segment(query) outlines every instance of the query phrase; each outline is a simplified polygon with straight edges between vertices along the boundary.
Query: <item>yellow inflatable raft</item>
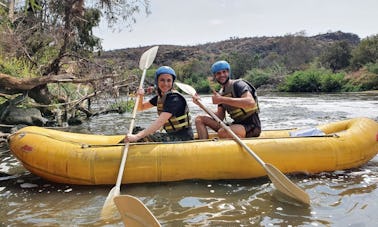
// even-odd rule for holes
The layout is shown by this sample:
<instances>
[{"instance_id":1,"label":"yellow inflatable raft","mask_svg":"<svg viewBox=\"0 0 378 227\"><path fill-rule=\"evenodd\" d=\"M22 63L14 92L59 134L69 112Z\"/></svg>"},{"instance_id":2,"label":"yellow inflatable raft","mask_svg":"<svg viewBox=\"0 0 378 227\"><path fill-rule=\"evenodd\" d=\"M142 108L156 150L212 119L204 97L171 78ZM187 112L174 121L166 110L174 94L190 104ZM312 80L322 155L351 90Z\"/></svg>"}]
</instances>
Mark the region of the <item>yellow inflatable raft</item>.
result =
<instances>
[{"instance_id":1,"label":"yellow inflatable raft","mask_svg":"<svg viewBox=\"0 0 378 227\"><path fill-rule=\"evenodd\" d=\"M12 152L23 164L32 173L48 180L61 183L89 185L110 184L115 184L118 172L124 144L116 144L123 139L124 135L107 136L72 133L32 126L26 127L11 135L8 142ZM353 168L360 166L372 159L378 153L378 122L365 118L357 118L316 126L326 135L314 136L289 136L297 130L286 130L264 131L259 138L242 139L264 162L272 164L284 173L315 173ZM176 143L134 143L130 145L122 183L162 182L192 179L206 179L210 180L225 179L244 179L261 177L267 175L264 170L238 143L231 139L225 140L210 139Z\"/></svg>"}]
</instances>

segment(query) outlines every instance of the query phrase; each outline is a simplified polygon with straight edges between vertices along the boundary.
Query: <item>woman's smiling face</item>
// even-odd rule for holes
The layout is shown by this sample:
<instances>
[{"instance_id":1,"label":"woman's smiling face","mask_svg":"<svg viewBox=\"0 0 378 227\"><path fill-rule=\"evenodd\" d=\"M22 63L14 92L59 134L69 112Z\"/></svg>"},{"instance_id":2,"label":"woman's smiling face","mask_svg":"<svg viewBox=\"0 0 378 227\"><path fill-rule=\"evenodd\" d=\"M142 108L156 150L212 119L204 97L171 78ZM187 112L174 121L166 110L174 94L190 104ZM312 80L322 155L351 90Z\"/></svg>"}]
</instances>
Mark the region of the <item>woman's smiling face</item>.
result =
<instances>
[{"instance_id":1,"label":"woman's smiling face","mask_svg":"<svg viewBox=\"0 0 378 227\"><path fill-rule=\"evenodd\" d=\"M171 90L173 86L173 76L169 74L160 74L158 78L158 88L162 91L160 92L165 93Z\"/></svg>"}]
</instances>

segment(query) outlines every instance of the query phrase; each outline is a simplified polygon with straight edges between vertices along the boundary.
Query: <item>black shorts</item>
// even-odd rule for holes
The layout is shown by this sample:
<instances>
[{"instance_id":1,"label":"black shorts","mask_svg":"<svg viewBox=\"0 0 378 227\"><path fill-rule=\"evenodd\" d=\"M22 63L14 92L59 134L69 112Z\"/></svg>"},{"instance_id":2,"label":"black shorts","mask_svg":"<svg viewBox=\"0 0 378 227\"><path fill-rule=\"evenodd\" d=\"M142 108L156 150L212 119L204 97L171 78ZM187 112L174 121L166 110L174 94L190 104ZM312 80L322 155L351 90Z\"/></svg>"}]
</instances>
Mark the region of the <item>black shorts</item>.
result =
<instances>
[{"instance_id":1,"label":"black shorts","mask_svg":"<svg viewBox=\"0 0 378 227\"><path fill-rule=\"evenodd\" d=\"M246 136L247 138L252 137L258 137L261 133L261 123L259 117L257 113L255 113L246 121L237 124L240 124L244 126L246 132Z\"/></svg>"}]
</instances>

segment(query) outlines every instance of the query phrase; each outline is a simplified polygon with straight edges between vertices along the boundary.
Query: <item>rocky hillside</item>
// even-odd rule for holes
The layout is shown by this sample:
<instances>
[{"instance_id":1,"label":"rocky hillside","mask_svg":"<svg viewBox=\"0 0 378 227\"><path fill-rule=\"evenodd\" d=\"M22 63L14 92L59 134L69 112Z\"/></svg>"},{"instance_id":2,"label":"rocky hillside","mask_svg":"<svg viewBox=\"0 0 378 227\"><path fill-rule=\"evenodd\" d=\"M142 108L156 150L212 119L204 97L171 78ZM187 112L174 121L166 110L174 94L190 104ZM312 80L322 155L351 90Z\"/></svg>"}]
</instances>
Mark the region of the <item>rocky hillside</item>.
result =
<instances>
[{"instance_id":1,"label":"rocky hillside","mask_svg":"<svg viewBox=\"0 0 378 227\"><path fill-rule=\"evenodd\" d=\"M192 46L163 45L159 47L159 51L155 60L155 64L160 65L170 65L174 62L181 61L186 61L194 58L203 61L211 61L224 54L238 53L239 54L258 55L260 59L268 58L269 59L273 56L297 55L301 58L312 58L319 55L326 47L335 42L340 41L347 41L352 47L357 45L361 40L356 34L340 32L327 33L309 37L298 35L289 35L277 37L263 37L241 38L234 38L224 41L208 43L200 45ZM148 47L141 47L139 48L131 48L121 49L103 52L97 59L101 62L110 62L120 67L132 69L138 67L138 61L141 55Z\"/></svg>"}]
</instances>

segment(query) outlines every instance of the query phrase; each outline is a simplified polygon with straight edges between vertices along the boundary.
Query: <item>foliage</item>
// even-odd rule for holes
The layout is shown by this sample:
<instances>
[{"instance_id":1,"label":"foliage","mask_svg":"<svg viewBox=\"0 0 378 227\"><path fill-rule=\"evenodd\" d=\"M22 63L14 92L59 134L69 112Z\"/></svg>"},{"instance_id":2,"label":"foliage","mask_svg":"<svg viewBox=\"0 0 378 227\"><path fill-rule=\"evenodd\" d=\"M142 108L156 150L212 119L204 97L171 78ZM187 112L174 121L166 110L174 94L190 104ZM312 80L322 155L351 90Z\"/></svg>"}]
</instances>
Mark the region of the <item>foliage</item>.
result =
<instances>
[{"instance_id":1,"label":"foliage","mask_svg":"<svg viewBox=\"0 0 378 227\"><path fill-rule=\"evenodd\" d=\"M366 64L366 66L369 72L373 73L378 75L378 61L375 63L370 63Z\"/></svg>"},{"instance_id":2,"label":"foliage","mask_svg":"<svg viewBox=\"0 0 378 227\"><path fill-rule=\"evenodd\" d=\"M324 92L334 92L341 91L343 87L343 86L346 82L344 79L345 75L342 73L330 74L332 73L330 73L322 74L322 75L320 79L321 85L321 91Z\"/></svg>"},{"instance_id":3,"label":"foliage","mask_svg":"<svg viewBox=\"0 0 378 227\"><path fill-rule=\"evenodd\" d=\"M68 99L71 101L77 100L88 95L88 94L93 92L93 88L87 85L82 84L64 83L60 83L56 84L48 84L49 90L53 95L59 99L67 100Z\"/></svg>"},{"instance_id":4,"label":"foliage","mask_svg":"<svg viewBox=\"0 0 378 227\"><path fill-rule=\"evenodd\" d=\"M233 79L237 79L241 77L244 77L248 70L249 70L258 66L258 62L259 58L258 55L253 55L246 53L241 53L234 52L230 53L227 60L232 66L232 77Z\"/></svg>"},{"instance_id":5,"label":"foliage","mask_svg":"<svg viewBox=\"0 0 378 227\"><path fill-rule=\"evenodd\" d=\"M259 69L254 69L247 71L247 72L244 78L245 79L252 83L256 89L257 88L260 87L260 86L268 84L268 83L271 79L271 73L269 69L265 70Z\"/></svg>"},{"instance_id":6,"label":"foliage","mask_svg":"<svg viewBox=\"0 0 378 227\"><path fill-rule=\"evenodd\" d=\"M368 67L364 67L359 70L349 75L348 78L347 84L345 85L343 90L346 91L359 91L374 90L378 90L378 75L375 73L369 71L371 70L368 70Z\"/></svg>"},{"instance_id":7,"label":"foliage","mask_svg":"<svg viewBox=\"0 0 378 227\"><path fill-rule=\"evenodd\" d=\"M2 73L16 77L22 78L25 77L32 77L36 76L36 70L32 70L30 64L30 62L20 59L12 58L4 58L0 55L0 73Z\"/></svg>"},{"instance_id":8,"label":"foliage","mask_svg":"<svg viewBox=\"0 0 378 227\"><path fill-rule=\"evenodd\" d=\"M133 101L135 100L128 100L127 102L125 101L121 101L113 103L110 105L110 109L114 110L118 110L118 113L123 114L121 113L130 112L133 110L135 102Z\"/></svg>"},{"instance_id":9,"label":"foliage","mask_svg":"<svg viewBox=\"0 0 378 227\"><path fill-rule=\"evenodd\" d=\"M183 62L178 62L174 64L173 65L173 69L174 68L177 75L177 80L193 86L196 90L197 92L202 93L207 93L211 91L210 87L209 82L205 79L209 73L209 70L210 66L205 62L198 59L190 59L189 61Z\"/></svg>"},{"instance_id":10,"label":"foliage","mask_svg":"<svg viewBox=\"0 0 378 227\"><path fill-rule=\"evenodd\" d=\"M77 40L73 45L73 50L78 51L85 50L92 51L96 50L101 49L101 45L100 40L99 38L93 35L92 30L93 28L98 26L101 18L101 14L99 10L95 9L89 9L85 11L85 12L82 20L78 20L73 22L73 23L77 30L78 35Z\"/></svg>"},{"instance_id":11,"label":"foliage","mask_svg":"<svg viewBox=\"0 0 378 227\"><path fill-rule=\"evenodd\" d=\"M369 63L376 63L378 60L378 35L368 37L362 40L358 46L354 49L352 51L352 55L351 64L354 69L356 69L360 68L364 65L368 64Z\"/></svg>"},{"instance_id":12,"label":"foliage","mask_svg":"<svg viewBox=\"0 0 378 227\"><path fill-rule=\"evenodd\" d=\"M313 40L306 38L304 32L296 34L284 36L282 41L278 43L279 47L279 51L278 53L280 56L280 61L276 62L276 63L285 65L288 69L292 70L296 70L301 69L306 65L311 62L312 59L318 54L316 50L314 45Z\"/></svg>"},{"instance_id":13,"label":"foliage","mask_svg":"<svg viewBox=\"0 0 378 227\"><path fill-rule=\"evenodd\" d=\"M348 67L350 63L351 55L351 48L349 44L345 41L339 41L334 43L329 47L327 48L321 57L321 61L324 66L331 69L334 72L341 69Z\"/></svg>"},{"instance_id":14,"label":"foliage","mask_svg":"<svg viewBox=\"0 0 378 227\"><path fill-rule=\"evenodd\" d=\"M344 74L340 73L334 74L330 72L322 70L306 70L304 71L297 71L287 77L286 78L285 82L281 85L280 90L290 92L331 92L340 91L346 82L344 79Z\"/></svg>"},{"instance_id":15,"label":"foliage","mask_svg":"<svg viewBox=\"0 0 378 227\"><path fill-rule=\"evenodd\" d=\"M40 71L40 75L47 75L52 73L57 74L61 73L62 67L71 60L86 59L91 56L93 51L97 50L101 50L101 40L97 37L93 35L93 28L99 25L101 17L104 14L110 26L114 26L121 20L126 22L122 26L128 26L135 23L134 13L138 13L144 8L149 14L149 0L142 0L130 1L124 0L116 1L98 0L94 1L74 0L61 1L43 0L38 1L34 0L27 0L25 5L14 9L16 18L8 18L3 12L1 17L6 20L1 20L1 28L2 35L0 39L0 52L4 56L20 59L24 61L30 61L30 66Z\"/></svg>"}]
</instances>

